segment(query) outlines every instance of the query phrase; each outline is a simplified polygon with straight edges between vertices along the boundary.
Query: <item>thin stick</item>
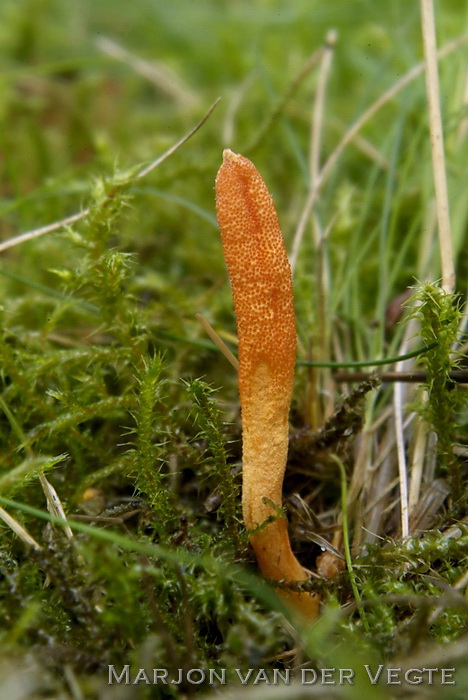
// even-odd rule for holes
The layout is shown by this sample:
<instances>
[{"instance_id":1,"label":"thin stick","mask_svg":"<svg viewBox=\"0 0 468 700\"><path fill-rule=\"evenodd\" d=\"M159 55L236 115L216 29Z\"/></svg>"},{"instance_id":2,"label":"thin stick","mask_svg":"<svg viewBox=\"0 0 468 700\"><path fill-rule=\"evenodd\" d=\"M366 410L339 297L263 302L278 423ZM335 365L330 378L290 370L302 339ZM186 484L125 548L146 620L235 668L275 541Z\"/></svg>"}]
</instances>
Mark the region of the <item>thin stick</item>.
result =
<instances>
[{"instance_id":1,"label":"thin stick","mask_svg":"<svg viewBox=\"0 0 468 700\"><path fill-rule=\"evenodd\" d=\"M87 208L80 212L55 222L36 229L34 229L7 240L0 243L0 252L1 252L17 245L58 229L85 218L89 213L91 209Z\"/></svg>"},{"instance_id":2,"label":"thin stick","mask_svg":"<svg viewBox=\"0 0 468 700\"><path fill-rule=\"evenodd\" d=\"M337 465L340 471L341 491L341 511L343 538L343 544L346 563L349 577L354 596L357 603L361 602L361 598L356 579L353 566L352 561L349 537L348 522L348 492L346 471L342 461L336 455L332 454L331 458ZM361 618L365 630L369 631L368 622L365 613Z\"/></svg>"},{"instance_id":3,"label":"thin stick","mask_svg":"<svg viewBox=\"0 0 468 700\"><path fill-rule=\"evenodd\" d=\"M57 517L63 519L63 529L68 539L73 539L73 533L67 522L66 514L60 499L55 489L47 479L43 473L39 473L39 479L46 499L48 512Z\"/></svg>"},{"instance_id":4,"label":"thin stick","mask_svg":"<svg viewBox=\"0 0 468 700\"><path fill-rule=\"evenodd\" d=\"M230 350L218 334L203 315L198 313L196 316L197 319L200 323L205 331L211 339L216 345L233 367L238 371L239 363L237 359Z\"/></svg>"},{"instance_id":5,"label":"thin stick","mask_svg":"<svg viewBox=\"0 0 468 700\"><path fill-rule=\"evenodd\" d=\"M439 242L442 272L442 288L448 292L453 292L455 285L455 274L447 186L443 132L440 105L440 97L437 58L437 47L433 0L421 0L421 9L422 29L425 58L426 92L427 91L433 172L437 211Z\"/></svg>"},{"instance_id":6,"label":"thin stick","mask_svg":"<svg viewBox=\"0 0 468 700\"><path fill-rule=\"evenodd\" d=\"M312 184L319 177L320 165L321 140L322 136L324 116L325 98L331 67L334 49L337 38L337 34L335 30L330 30L327 34L323 53L321 59L321 63L318 75L318 82L312 117L311 126L310 164L309 165L310 173Z\"/></svg>"},{"instance_id":7,"label":"thin stick","mask_svg":"<svg viewBox=\"0 0 468 700\"><path fill-rule=\"evenodd\" d=\"M381 169L387 171L389 167L388 161L375 145L361 135L357 134L354 138L352 142L355 148L361 152ZM338 132L340 135L344 133L346 126L341 120L336 117L330 117L327 121L328 125Z\"/></svg>"},{"instance_id":8,"label":"thin stick","mask_svg":"<svg viewBox=\"0 0 468 700\"><path fill-rule=\"evenodd\" d=\"M169 95L183 106L192 106L198 102L197 95L186 86L174 72L169 70L166 65L161 62L149 61L142 58L132 53L108 37L100 36L95 41L96 46L104 53L113 58L123 62L162 91Z\"/></svg>"},{"instance_id":9,"label":"thin stick","mask_svg":"<svg viewBox=\"0 0 468 700\"><path fill-rule=\"evenodd\" d=\"M210 107L206 113L202 118L190 131L159 157L152 162L152 163L137 174L135 179L138 180L144 177L168 158L185 143L201 128L211 115L221 99L219 96Z\"/></svg>"},{"instance_id":10,"label":"thin stick","mask_svg":"<svg viewBox=\"0 0 468 700\"><path fill-rule=\"evenodd\" d=\"M368 379L372 376L377 376L383 382L423 383L427 381L427 372L423 371L393 371L373 373L363 372L335 372L333 376L336 382L344 382L348 383L364 381ZM464 384L468 383L468 370L456 370L449 373L450 380L458 384Z\"/></svg>"},{"instance_id":11,"label":"thin stick","mask_svg":"<svg viewBox=\"0 0 468 700\"><path fill-rule=\"evenodd\" d=\"M409 535L408 483L403 423L403 394L401 384L396 383L393 394L394 420L397 454L399 480L400 500L400 511L401 537L404 541Z\"/></svg>"},{"instance_id":12,"label":"thin stick","mask_svg":"<svg viewBox=\"0 0 468 700\"><path fill-rule=\"evenodd\" d=\"M10 515L2 508L0 506L0 519L7 524L10 529L14 531L21 540L26 544L33 547L36 551L41 549L41 547L37 541L27 532L23 526Z\"/></svg>"},{"instance_id":13,"label":"thin stick","mask_svg":"<svg viewBox=\"0 0 468 700\"><path fill-rule=\"evenodd\" d=\"M234 140L235 128L235 122L237 114L247 93L250 89L258 77L258 71L254 70L246 76L234 93L228 104L222 130L222 143L229 147L231 146Z\"/></svg>"},{"instance_id":14,"label":"thin stick","mask_svg":"<svg viewBox=\"0 0 468 700\"><path fill-rule=\"evenodd\" d=\"M419 501L424 467L425 456L427 444L428 427L424 420L419 415L416 418L413 436L414 441L411 460L409 492L408 504L410 515L412 515Z\"/></svg>"},{"instance_id":15,"label":"thin stick","mask_svg":"<svg viewBox=\"0 0 468 700\"><path fill-rule=\"evenodd\" d=\"M335 30L331 30L327 34L318 74L318 80L311 121L309 165L310 187L313 187L320 174L320 160L326 96L337 34ZM321 360L329 356L330 349L329 298L329 276L326 262L327 254L327 233L323 232L318 216L314 213L313 220L315 235L315 244L317 256L318 303L318 336L319 342L316 346L317 358ZM317 423L321 424L333 411L333 390L331 386L330 371L321 373L319 380L310 387L313 393L311 397L317 407L318 412L322 406L318 394L324 398L322 411L324 415L317 414Z\"/></svg>"},{"instance_id":16,"label":"thin stick","mask_svg":"<svg viewBox=\"0 0 468 700\"><path fill-rule=\"evenodd\" d=\"M87 208L82 211L60 220L42 227L24 233L0 243L0 253L17 245L58 229L80 220L88 216L91 208ZM196 133L207 120L217 105L221 98L218 98L211 106L204 116L191 130L164 153L135 175L135 181L144 177L157 167L170 156Z\"/></svg>"},{"instance_id":17,"label":"thin stick","mask_svg":"<svg viewBox=\"0 0 468 700\"><path fill-rule=\"evenodd\" d=\"M462 99L460 111L461 118L460 119L457 131L457 145L461 146L467 135L468 131L468 71L465 65L465 70L463 82L464 82L463 89Z\"/></svg>"},{"instance_id":18,"label":"thin stick","mask_svg":"<svg viewBox=\"0 0 468 700\"><path fill-rule=\"evenodd\" d=\"M283 95L278 99L271 112L266 118L260 126L259 129L252 142L243 148L243 152L247 153L257 148L267 134L271 126L278 118L281 114L285 106L300 84L319 61L325 48L322 47L314 52L293 78L287 87Z\"/></svg>"},{"instance_id":19,"label":"thin stick","mask_svg":"<svg viewBox=\"0 0 468 700\"><path fill-rule=\"evenodd\" d=\"M438 341L433 341L435 342L428 345L401 356L370 361L344 362L317 362L305 360L298 360L297 364L300 364L305 366L326 367L336 368L343 367L358 367L386 365L395 363L421 355L430 350L438 345Z\"/></svg>"},{"instance_id":20,"label":"thin stick","mask_svg":"<svg viewBox=\"0 0 468 700\"><path fill-rule=\"evenodd\" d=\"M361 115L344 136L325 164L316 183L309 193L295 233L290 258L291 267L294 272L300 247L310 213L322 186L348 144L352 141L367 122L388 102L392 99L424 71L425 65L424 61L414 66L410 71L386 91ZM463 35L448 43L436 53L438 59L443 58L468 41L468 35Z\"/></svg>"},{"instance_id":21,"label":"thin stick","mask_svg":"<svg viewBox=\"0 0 468 700\"><path fill-rule=\"evenodd\" d=\"M450 589L447 592L455 597L455 592L464 590L468 583L468 571L465 571L458 579L454 585L448 588ZM443 606L437 606L432 612L427 622L427 624L432 626L437 619L444 610ZM460 599L463 600L463 595ZM444 588L445 591L445 585Z\"/></svg>"}]
</instances>

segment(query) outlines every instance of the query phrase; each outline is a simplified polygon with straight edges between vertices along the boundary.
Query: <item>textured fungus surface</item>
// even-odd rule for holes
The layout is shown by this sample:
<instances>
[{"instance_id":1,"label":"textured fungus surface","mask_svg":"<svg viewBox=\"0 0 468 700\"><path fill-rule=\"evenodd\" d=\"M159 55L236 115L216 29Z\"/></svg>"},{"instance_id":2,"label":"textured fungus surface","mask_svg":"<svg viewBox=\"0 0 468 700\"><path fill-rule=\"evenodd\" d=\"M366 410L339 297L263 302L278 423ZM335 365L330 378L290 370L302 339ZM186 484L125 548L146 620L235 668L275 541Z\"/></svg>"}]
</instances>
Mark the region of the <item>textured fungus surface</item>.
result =
<instances>
[{"instance_id":1,"label":"textured fungus surface","mask_svg":"<svg viewBox=\"0 0 468 700\"><path fill-rule=\"evenodd\" d=\"M277 519L250 537L263 576L277 580L300 581L307 579L307 573L292 553L285 520L276 513L282 502L282 488L288 448L288 415L292 392L296 351L296 335L291 272L274 204L265 184L255 167L248 159L225 149L223 163L217 175L216 186L217 215L222 237L223 249L231 283L237 321L239 346L239 386L243 427L243 517L248 530L253 530L273 516ZM290 591L283 594L310 617L317 615L318 597L305 593L301 594Z\"/></svg>"}]
</instances>

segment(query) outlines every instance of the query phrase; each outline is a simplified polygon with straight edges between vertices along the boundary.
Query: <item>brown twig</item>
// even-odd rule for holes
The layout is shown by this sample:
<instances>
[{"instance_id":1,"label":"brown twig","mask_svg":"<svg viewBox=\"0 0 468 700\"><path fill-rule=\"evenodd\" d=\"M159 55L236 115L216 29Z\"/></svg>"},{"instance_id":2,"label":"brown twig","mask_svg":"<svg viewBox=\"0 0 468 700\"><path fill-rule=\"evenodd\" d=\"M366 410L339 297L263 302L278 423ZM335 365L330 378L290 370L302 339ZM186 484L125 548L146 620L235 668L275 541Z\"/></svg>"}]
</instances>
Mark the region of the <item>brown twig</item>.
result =
<instances>
[{"instance_id":1,"label":"brown twig","mask_svg":"<svg viewBox=\"0 0 468 700\"><path fill-rule=\"evenodd\" d=\"M408 371L406 372L392 371L376 373L360 372L359 371L353 372L340 371L332 374L336 382L358 382L367 380L372 376L377 376L383 382L388 382L423 383L427 381L427 372L423 371ZM455 384L468 384L468 370L455 370L449 373L450 380Z\"/></svg>"}]
</instances>

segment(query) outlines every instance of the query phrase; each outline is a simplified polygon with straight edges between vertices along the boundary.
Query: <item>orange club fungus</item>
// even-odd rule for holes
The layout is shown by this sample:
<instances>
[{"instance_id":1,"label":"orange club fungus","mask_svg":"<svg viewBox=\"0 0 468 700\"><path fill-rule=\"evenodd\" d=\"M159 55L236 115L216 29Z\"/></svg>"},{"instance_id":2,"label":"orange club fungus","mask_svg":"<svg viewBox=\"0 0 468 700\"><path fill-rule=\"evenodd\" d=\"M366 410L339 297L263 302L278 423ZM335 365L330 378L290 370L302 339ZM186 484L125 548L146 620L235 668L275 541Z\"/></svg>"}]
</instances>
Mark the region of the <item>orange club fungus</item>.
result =
<instances>
[{"instance_id":1,"label":"orange club fungus","mask_svg":"<svg viewBox=\"0 0 468 700\"><path fill-rule=\"evenodd\" d=\"M291 271L273 201L263 180L251 161L226 148L216 181L216 206L224 254L231 283L237 321L239 366L238 379L242 418L243 464L242 508L245 525L251 533L250 539L260 570L266 578L284 582L285 586L279 590L280 596L310 619L318 615L319 595L287 588L288 583L305 582L308 578L307 572L292 553L286 521L280 512L282 501L282 489L288 449L288 417L293 387L296 352L296 333Z\"/></svg>"}]
</instances>

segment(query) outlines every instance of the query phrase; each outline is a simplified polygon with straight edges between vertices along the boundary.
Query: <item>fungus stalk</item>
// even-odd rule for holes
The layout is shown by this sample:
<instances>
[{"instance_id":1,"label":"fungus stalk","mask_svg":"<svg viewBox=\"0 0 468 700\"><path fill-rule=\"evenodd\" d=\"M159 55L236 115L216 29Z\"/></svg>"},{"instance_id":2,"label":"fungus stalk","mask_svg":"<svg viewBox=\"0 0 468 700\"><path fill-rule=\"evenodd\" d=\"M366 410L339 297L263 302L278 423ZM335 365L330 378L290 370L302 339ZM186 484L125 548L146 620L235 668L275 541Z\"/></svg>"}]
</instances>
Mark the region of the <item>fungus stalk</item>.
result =
<instances>
[{"instance_id":1,"label":"fungus stalk","mask_svg":"<svg viewBox=\"0 0 468 700\"><path fill-rule=\"evenodd\" d=\"M286 583L306 581L309 576L291 550L286 521L280 512L282 501L282 489L288 449L288 413L292 394L296 353L296 334L291 271L273 202L265 184L255 167L248 159L225 149L216 181L217 216L222 238L223 249L231 282L238 330L239 371L238 376L243 428L243 475L242 506L245 525L251 533L250 540L261 572L267 578ZM283 588L279 593L309 618L317 617L319 596Z\"/></svg>"}]
</instances>

